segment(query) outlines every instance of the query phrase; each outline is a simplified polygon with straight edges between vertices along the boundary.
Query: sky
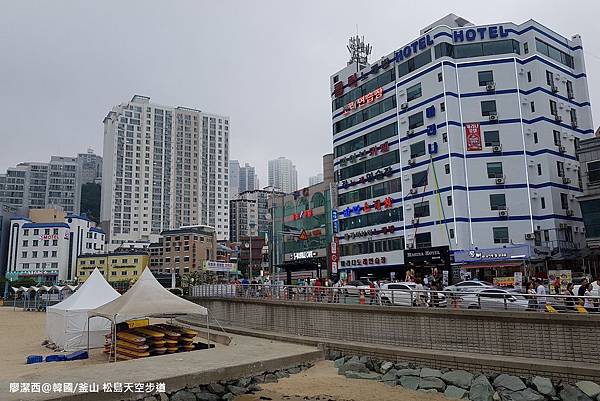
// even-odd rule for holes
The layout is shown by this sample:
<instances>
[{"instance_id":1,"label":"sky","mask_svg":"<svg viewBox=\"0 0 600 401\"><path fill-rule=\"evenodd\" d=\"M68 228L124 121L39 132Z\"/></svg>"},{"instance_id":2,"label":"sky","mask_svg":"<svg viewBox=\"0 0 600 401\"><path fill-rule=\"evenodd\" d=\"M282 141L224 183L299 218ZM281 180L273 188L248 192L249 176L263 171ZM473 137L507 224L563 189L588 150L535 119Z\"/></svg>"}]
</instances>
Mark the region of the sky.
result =
<instances>
[{"instance_id":1,"label":"sky","mask_svg":"<svg viewBox=\"0 0 600 401\"><path fill-rule=\"evenodd\" d=\"M0 150L0 172L23 161L49 161L51 155L73 156L90 148L102 154L103 119L112 106L130 100L133 94L145 95L158 104L190 107L229 116L231 120L230 157L255 166L262 186L267 185L267 161L284 155L297 165L300 187L307 185L308 177L322 171L322 155L332 151L332 137L329 77L345 66L348 57L347 40L358 31L373 47L372 60L376 60L418 37L420 29L449 13L454 13L476 24L507 22L520 23L532 18L566 37L582 34L592 106L600 104L600 37L598 29L599 2L571 0L568 8L559 1L464 1L454 2L431 0L425 2L346 0L264 1L232 0L210 1L126 1L0 0ZM599 106L593 111L596 127L600 121Z\"/></svg>"}]
</instances>

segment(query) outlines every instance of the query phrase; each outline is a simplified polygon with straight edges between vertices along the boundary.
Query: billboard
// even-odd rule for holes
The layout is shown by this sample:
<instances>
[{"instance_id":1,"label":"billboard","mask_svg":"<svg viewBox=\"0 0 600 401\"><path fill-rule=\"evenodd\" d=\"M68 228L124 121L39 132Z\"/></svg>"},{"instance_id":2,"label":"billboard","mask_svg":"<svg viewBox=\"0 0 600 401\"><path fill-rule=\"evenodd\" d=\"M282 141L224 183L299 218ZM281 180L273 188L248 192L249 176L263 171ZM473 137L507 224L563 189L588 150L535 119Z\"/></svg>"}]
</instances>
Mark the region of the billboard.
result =
<instances>
[{"instance_id":1,"label":"billboard","mask_svg":"<svg viewBox=\"0 0 600 401\"><path fill-rule=\"evenodd\" d=\"M465 127L466 141L467 151L477 151L482 150L482 141L481 137L480 122L474 123L465 123Z\"/></svg>"}]
</instances>

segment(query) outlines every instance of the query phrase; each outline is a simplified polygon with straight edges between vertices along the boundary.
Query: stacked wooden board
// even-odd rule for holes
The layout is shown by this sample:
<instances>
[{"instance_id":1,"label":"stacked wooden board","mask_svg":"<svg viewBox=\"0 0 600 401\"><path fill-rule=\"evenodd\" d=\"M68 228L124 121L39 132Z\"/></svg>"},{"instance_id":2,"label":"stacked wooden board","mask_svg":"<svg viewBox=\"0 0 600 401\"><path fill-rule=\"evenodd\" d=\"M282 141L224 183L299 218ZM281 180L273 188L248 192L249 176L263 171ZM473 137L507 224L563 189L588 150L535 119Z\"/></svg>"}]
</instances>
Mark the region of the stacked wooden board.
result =
<instances>
[{"instance_id":1,"label":"stacked wooden board","mask_svg":"<svg viewBox=\"0 0 600 401\"><path fill-rule=\"evenodd\" d=\"M167 353L185 352L193 350L197 348L193 341L199 332L193 330L176 326L165 324L159 324L157 325L150 325L117 331L116 351L117 355L117 359L125 360L146 357L152 355L159 355ZM112 337L109 333L106 337L104 353L109 353L112 345Z\"/></svg>"}]
</instances>

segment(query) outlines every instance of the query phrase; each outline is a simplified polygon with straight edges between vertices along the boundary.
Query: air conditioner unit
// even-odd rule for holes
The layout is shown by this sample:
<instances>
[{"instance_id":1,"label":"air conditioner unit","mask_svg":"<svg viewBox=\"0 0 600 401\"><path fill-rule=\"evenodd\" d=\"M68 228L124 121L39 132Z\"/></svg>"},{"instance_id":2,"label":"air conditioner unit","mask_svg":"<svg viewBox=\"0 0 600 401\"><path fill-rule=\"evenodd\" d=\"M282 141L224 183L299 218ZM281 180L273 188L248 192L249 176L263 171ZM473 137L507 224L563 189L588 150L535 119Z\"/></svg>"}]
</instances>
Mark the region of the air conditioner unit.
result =
<instances>
[{"instance_id":1,"label":"air conditioner unit","mask_svg":"<svg viewBox=\"0 0 600 401\"><path fill-rule=\"evenodd\" d=\"M414 133L414 129L411 129L407 130L407 136L412 136Z\"/></svg>"},{"instance_id":2,"label":"air conditioner unit","mask_svg":"<svg viewBox=\"0 0 600 401\"><path fill-rule=\"evenodd\" d=\"M565 146L561 146L563 145L559 146L559 152L564 153L566 151Z\"/></svg>"},{"instance_id":3,"label":"air conditioner unit","mask_svg":"<svg viewBox=\"0 0 600 401\"><path fill-rule=\"evenodd\" d=\"M562 117L559 115L555 115L555 121L558 122L562 122Z\"/></svg>"},{"instance_id":4,"label":"air conditioner unit","mask_svg":"<svg viewBox=\"0 0 600 401\"><path fill-rule=\"evenodd\" d=\"M585 233L585 227L582 227L581 230L582 233Z\"/></svg>"},{"instance_id":5,"label":"air conditioner unit","mask_svg":"<svg viewBox=\"0 0 600 401\"><path fill-rule=\"evenodd\" d=\"M535 234L533 233L526 233L525 235L525 239L528 240L534 240L535 238Z\"/></svg>"},{"instance_id":6,"label":"air conditioner unit","mask_svg":"<svg viewBox=\"0 0 600 401\"><path fill-rule=\"evenodd\" d=\"M571 209L567 209L566 211L566 215L569 216L574 216L574 210Z\"/></svg>"},{"instance_id":7,"label":"air conditioner unit","mask_svg":"<svg viewBox=\"0 0 600 401\"><path fill-rule=\"evenodd\" d=\"M571 125L573 128L577 128L578 126L578 125L577 121L573 121L572 120Z\"/></svg>"},{"instance_id":8,"label":"air conditioner unit","mask_svg":"<svg viewBox=\"0 0 600 401\"><path fill-rule=\"evenodd\" d=\"M495 84L494 82L490 82L486 84L486 89L489 93L489 91L494 91L495 89Z\"/></svg>"},{"instance_id":9,"label":"air conditioner unit","mask_svg":"<svg viewBox=\"0 0 600 401\"><path fill-rule=\"evenodd\" d=\"M575 200L576 199L576 195L574 194L570 194L569 196L571 200Z\"/></svg>"},{"instance_id":10,"label":"air conditioner unit","mask_svg":"<svg viewBox=\"0 0 600 401\"><path fill-rule=\"evenodd\" d=\"M412 243L407 243L406 246L407 249L412 249L414 248L414 244Z\"/></svg>"},{"instance_id":11,"label":"air conditioner unit","mask_svg":"<svg viewBox=\"0 0 600 401\"><path fill-rule=\"evenodd\" d=\"M498 212L498 216L501 217L508 217L508 210L499 210Z\"/></svg>"},{"instance_id":12,"label":"air conditioner unit","mask_svg":"<svg viewBox=\"0 0 600 401\"><path fill-rule=\"evenodd\" d=\"M488 117L489 121L497 121L498 119L498 115L496 114L490 114Z\"/></svg>"},{"instance_id":13,"label":"air conditioner unit","mask_svg":"<svg viewBox=\"0 0 600 401\"><path fill-rule=\"evenodd\" d=\"M493 145L492 150L494 153L498 153L502 151L502 145L496 145L498 146L494 146Z\"/></svg>"},{"instance_id":14,"label":"air conditioner unit","mask_svg":"<svg viewBox=\"0 0 600 401\"><path fill-rule=\"evenodd\" d=\"M417 190L416 188L412 188L409 190L409 194L417 194Z\"/></svg>"},{"instance_id":15,"label":"air conditioner unit","mask_svg":"<svg viewBox=\"0 0 600 401\"><path fill-rule=\"evenodd\" d=\"M495 179L495 183L498 184L504 184L505 182L505 178L503 177L499 177Z\"/></svg>"},{"instance_id":16,"label":"air conditioner unit","mask_svg":"<svg viewBox=\"0 0 600 401\"><path fill-rule=\"evenodd\" d=\"M531 194L532 199L537 199L539 197L539 193L534 191L533 193L532 191L532 196Z\"/></svg>"},{"instance_id":17,"label":"air conditioner unit","mask_svg":"<svg viewBox=\"0 0 600 401\"><path fill-rule=\"evenodd\" d=\"M416 159L412 158L408 160L408 164L410 165L414 165L415 164L415 160Z\"/></svg>"},{"instance_id":18,"label":"air conditioner unit","mask_svg":"<svg viewBox=\"0 0 600 401\"><path fill-rule=\"evenodd\" d=\"M414 225L419 223L419 218L413 218L411 221L412 224Z\"/></svg>"},{"instance_id":19,"label":"air conditioner unit","mask_svg":"<svg viewBox=\"0 0 600 401\"><path fill-rule=\"evenodd\" d=\"M562 180L563 184L570 184L571 182L571 178L565 177L564 176Z\"/></svg>"},{"instance_id":20,"label":"air conditioner unit","mask_svg":"<svg viewBox=\"0 0 600 401\"><path fill-rule=\"evenodd\" d=\"M578 232L579 231L579 227L577 226L575 226L574 229L575 232Z\"/></svg>"},{"instance_id":21,"label":"air conditioner unit","mask_svg":"<svg viewBox=\"0 0 600 401\"><path fill-rule=\"evenodd\" d=\"M557 86L553 85L551 86L551 90L553 93L557 93L559 90Z\"/></svg>"},{"instance_id":22,"label":"air conditioner unit","mask_svg":"<svg viewBox=\"0 0 600 401\"><path fill-rule=\"evenodd\" d=\"M568 99L571 100L573 100L575 97L574 93L569 93L568 95Z\"/></svg>"},{"instance_id":23,"label":"air conditioner unit","mask_svg":"<svg viewBox=\"0 0 600 401\"><path fill-rule=\"evenodd\" d=\"M400 107L403 111L404 110L408 108L408 103L402 103Z\"/></svg>"},{"instance_id":24,"label":"air conditioner unit","mask_svg":"<svg viewBox=\"0 0 600 401\"><path fill-rule=\"evenodd\" d=\"M559 106L560 109L564 109L565 108L565 104L562 102L560 102L558 106Z\"/></svg>"}]
</instances>

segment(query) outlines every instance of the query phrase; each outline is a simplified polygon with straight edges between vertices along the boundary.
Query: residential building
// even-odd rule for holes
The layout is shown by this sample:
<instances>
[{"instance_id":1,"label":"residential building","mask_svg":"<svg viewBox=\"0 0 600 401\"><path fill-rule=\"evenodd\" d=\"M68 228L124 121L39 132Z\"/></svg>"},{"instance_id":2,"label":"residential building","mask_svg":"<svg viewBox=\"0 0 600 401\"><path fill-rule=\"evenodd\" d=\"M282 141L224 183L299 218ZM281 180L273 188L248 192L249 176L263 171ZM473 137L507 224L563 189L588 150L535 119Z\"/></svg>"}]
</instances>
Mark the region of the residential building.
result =
<instances>
[{"instance_id":1,"label":"residential building","mask_svg":"<svg viewBox=\"0 0 600 401\"><path fill-rule=\"evenodd\" d=\"M247 163L245 163L244 167L240 167L239 172L239 193L252 190L258 189L258 178L255 172L255 168Z\"/></svg>"},{"instance_id":2,"label":"residential building","mask_svg":"<svg viewBox=\"0 0 600 401\"><path fill-rule=\"evenodd\" d=\"M60 207L67 213L79 214L81 197L82 173L88 176L87 165L78 157L51 156L50 162L29 162L21 163L14 167L8 168L6 174L0 175L0 204L5 204L14 207L31 209ZM102 159L98 156L92 155L98 158Z\"/></svg>"},{"instance_id":3,"label":"residential building","mask_svg":"<svg viewBox=\"0 0 600 401\"><path fill-rule=\"evenodd\" d=\"M147 252L136 250L125 252L102 253L96 254L84 254L77 257L77 279L80 283L84 282L88 278L95 268L99 269L109 283L114 286L117 286L126 288L140 277L144 269L150 265L150 258ZM125 285L119 286L119 282Z\"/></svg>"},{"instance_id":4,"label":"residential building","mask_svg":"<svg viewBox=\"0 0 600 401\"><path fill-rule=\"evenodd\" d=\"M262 238L269 238L272 233L272 227L270 218L269 199L274 196L283 195L283 192L279 191L272 187L265 187L267 188L246 191L239 194L239 199L256 201L256 218L257 228L256 235Z\"/></svg>"},{"instance_id":5,"label":"residential building","mask_svg":"<svg viewBox=\"0 0 600 401\"><path fill-rule=\"evenodd\" d=\"M258 212L257 201L252 199L239 198L237 199L230 200L230 242L239 242L242 235L243 236L258 236Z\"/></svg>"},{"instance_id":6,"label":"residential building","mask_svg":"<svg viewBox=\"0 0 600 401\"><path fill-rule=\"evenodd\" d=\"M155 260L153 264L154 268L160 273L170 273L174 272L181 275L202 270L205 261L212 261L216 260L217 252L217 241L214 227L197 225L198 226L186 226L170 230L166 230L161 233L162 237L162 247L153 245L150 247L151 258Z\"/></svg>"},{"instance_id":7,"label":"residential building","mask_svg":"<svg viewBox=\"0 0 600 401\"><path fill-rule=\"evenodd\" d=\"M238 160L229 160L229 192L230 200L236 198L239 192L240 170L240 165Z\"/></svg>"},{"instance_id":8,"label":"residential building","mask_svg":"<svg viewBox=\"0 0 600 401\"><path fill-rule=\"evenodd\" d=\"M317 175L313 176L309 176L309 186L312 186L317 184L323 181L323 173L318 173Z\"/></svg>"},{"instance_id":9,"label":"residential building","mask_svg":"<svg viewBox=\"0 0 600 401\"><path fill-rule=\"evenodd\" d=\"M596 248L600 247L600 137L596 137L580 141L577 154L580 165L580 169L579 174L583 192L578 198L582 214L585 227L585 234L587 243L590 248Z\"/></svg>"},{"instance_id":10,"label":"residential building","mask_svg":"<svg viewBox=\"0 0 600 401\"><path fill-rule=\"evenodd\" d=\"M10 223L10 233L8 263L6 277L12 280L25 277L32 277L37 279L41 282L63 282L77 279L76 262L78 256L85 253L100 253L104 251L105 233L84 216L63 213L61 219L53 218L40 220L24 217L13 218ZM47 215L54 216L57 211L49 211Z\"/></svg>"},{"instance_id":11,"label":"residential building","mask_svg":"<svg viewBox=\"0 0 600 401\"><path fill-rule=\"evenodd\" d=\"M335 186L330 182L323 181L314 185L304 188L297 194L281 194L273 198L275 202L269 202L274 207L274 240L269 251L270 259L274 261L274 265L283 268L276 277L281 280L285 280L287 284L294 284L301 278L331 277L338 274L338 251L336 245L340 242L333 236L332 207L335 201Z\"/></svg>"},{"instance_id":12,"label":"residential building","mask_svg":"<svg viewBox=\"0 0 600 401\"><path fill-rule=\"evenodd\" d=\"M539 255L581 247L585 242L582 219L575 197L581 193L577 176L579 165L575 154L576 142L593 135L592 121L581 36L567 38L531 19L521 24L507 23L476 26L455 15L449 15L422 30L417 38L370 64L362 57L353 56L347 66L331 76L333 139L337 188L341 269L350 276L403 274L406 265L416 269L419 275L429 274L436 267L449 271L449 251L481 251L524 246L527 262L516 263L510 252L491 252L507 254L492 265L473 267L472 274L482 278L509 276L526 266L530 275L543 268Z\"/></svg>"},{"instance_id":13,"label":"residential building","mask_svg":"<svg viewBox=\"0 0 600 401\"><path fill-rule=\"evenodd\" d=\"M80 178L80 184L93 183L100 184L102 176L102 157L94 153L93 149L89 148L87 153L78 153L77 158L78 167Z\"/></svg>"},{"instance_id":14,"label":"residential building","mask_svg":"<svg viewBox=\"0 0 600 401\"><path fill-rule=\"evenodd\" d=\"M113 107L104 120L104 153L102 183L101 223L107 232L110 247L113 249L123 242L142 240L156 242L161 232L182 226L203 224L215 227L218 239L227 239L229 235L229 179L228 175L229 155L229 118L183 107L162 106L151 102L149 97L135 95L129 102Z\"/></svg>"},{"instance_id":15,"label":"residential building","mask_svg":"<svg viewBox=\"0 0 600 401\"><path fill-rule=\"evenodd\" d=\"M287 159L284 157L280 157L276 159L268 161L268 174L269 186L273 187L277 190L281 191L285 193L290 193L297 190L297 173L296 168L292 161Z\"/></svg>"},{"instance_id":16,"label":"residential building","mask_svg":"<svg viewBox=\"0 0 600 401\"><path fill-rule=\"evenodd\" d=\"M4 277L7 270L8 257L9 249L8 250L10 235L11 219L21 216L27 216L27 209L19 209L5 205L0 204L0 277Z\"/></svg>"}]
</instances>

